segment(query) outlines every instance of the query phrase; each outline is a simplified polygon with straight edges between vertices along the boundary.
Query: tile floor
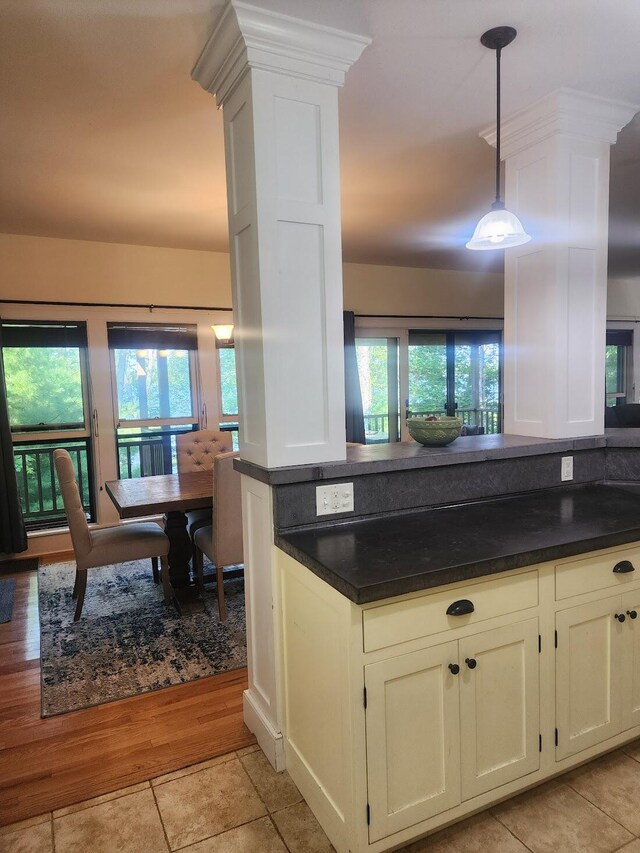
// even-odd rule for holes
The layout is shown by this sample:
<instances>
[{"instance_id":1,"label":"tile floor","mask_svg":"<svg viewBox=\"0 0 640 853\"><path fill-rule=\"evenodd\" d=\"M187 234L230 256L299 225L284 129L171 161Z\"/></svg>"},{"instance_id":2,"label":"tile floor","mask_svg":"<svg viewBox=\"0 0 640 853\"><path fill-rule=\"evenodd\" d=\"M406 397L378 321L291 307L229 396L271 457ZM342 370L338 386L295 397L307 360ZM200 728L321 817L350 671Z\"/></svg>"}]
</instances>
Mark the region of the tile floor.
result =
<instances>
[{"instance_id":1,"label":"tile floor","mask_svg":"<svg viewBox=\"0 0 640 853\"><path fill-rule=\"evenodd\" d=\"M0 829L0 853L166 853L177 850L200 853L331 853L333 849L287 774L276 774L256 746L248 748L106 795ZM628 746L472 818L404 848L405 853L566 853L640 853L640 741Z\"/></svg>"}]
</instances>

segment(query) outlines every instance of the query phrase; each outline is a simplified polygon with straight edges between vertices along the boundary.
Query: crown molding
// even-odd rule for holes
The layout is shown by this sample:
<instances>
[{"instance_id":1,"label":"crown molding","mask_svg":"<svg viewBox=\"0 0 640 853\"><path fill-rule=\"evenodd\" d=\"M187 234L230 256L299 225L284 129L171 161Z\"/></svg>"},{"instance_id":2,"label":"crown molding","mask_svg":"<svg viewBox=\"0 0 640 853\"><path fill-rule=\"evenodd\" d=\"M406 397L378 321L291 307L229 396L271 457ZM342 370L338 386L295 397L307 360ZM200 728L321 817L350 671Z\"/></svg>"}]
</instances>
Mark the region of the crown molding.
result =
<instances>
[{"instance_id":1,"label":"crown molding","mask_svg":"<svg viewBox=\"0 0 640 853\"><path fill-rule=\"evenodd\" d=\"M369 38L273 12L236 0L229 1L192 71L192 78L206 90L215 95L218 104L222 106L248 68L258 68L336 86L342 86L347 71L370 42Z\"/></svg>"},{"instance_id":2,"label":"crown molding","mask_svg":"<svg viewBox=\"0 0 640 853\"><path fill-rule=\"evenodd\" d=\"M568 88L561 88L501 121L501 158L506 159L533 145L558 134L575 136L595 142L615 143L619 132L634 116L640 107L630 103L604 98ZM480 136L492 146L496 145L496 124L481 131Z\"/></svg>"}]
</instances>

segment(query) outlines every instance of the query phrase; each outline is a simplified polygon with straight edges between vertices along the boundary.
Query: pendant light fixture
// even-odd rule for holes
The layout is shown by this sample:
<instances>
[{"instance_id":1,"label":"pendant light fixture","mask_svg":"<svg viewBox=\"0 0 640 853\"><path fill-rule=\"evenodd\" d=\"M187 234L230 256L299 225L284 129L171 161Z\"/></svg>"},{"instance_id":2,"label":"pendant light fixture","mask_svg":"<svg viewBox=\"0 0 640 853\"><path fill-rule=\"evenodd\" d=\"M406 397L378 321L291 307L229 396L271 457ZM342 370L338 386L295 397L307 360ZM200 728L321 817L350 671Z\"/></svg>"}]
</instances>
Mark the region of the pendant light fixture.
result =
<instances>
[{"instance_id":1,"label":"pendant light fixture","mask_svg":"<svg viewBox=\"0 0 640 853\"><path fill-rule=\"evenodd\" d=\"M490 29L481 36L482 45L496 52L496 116L496 198L489 212L478 222L471 240L465 244L467 248L473 250L484 250L501 249L521 245L531 240L517 217L506 209L501 196L500 171L500 133L501 103L500 69L501 51L515 39L517 32L513 27L504 26Z\"/></svg>"}]
</instances>

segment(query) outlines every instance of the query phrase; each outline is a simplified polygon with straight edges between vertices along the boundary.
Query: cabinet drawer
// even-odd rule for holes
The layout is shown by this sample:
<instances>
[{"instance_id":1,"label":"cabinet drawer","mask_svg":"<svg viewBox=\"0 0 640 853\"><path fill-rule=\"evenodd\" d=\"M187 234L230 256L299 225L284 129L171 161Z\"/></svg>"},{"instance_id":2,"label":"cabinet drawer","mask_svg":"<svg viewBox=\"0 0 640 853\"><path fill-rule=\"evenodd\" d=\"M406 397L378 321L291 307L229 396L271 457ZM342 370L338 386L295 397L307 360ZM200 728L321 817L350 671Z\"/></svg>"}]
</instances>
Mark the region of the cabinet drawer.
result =
<instances>
[{"instance_id":1,"label":"cabinet drawer","mask_svg":"<svg viewBox=\"0 0 640 853\"><path fill-rule=\"evenodd\" d=\"M602 590L613 591L627 585L640 582L640 546L612 553L580 559L555 566L555 586L556 600L561 600L586 593ZM613 571L617 566L619 571Z\"/></svg>"},{"instance_id":2,"label":"cabinet drawer","mask_svg":"<svg viewBox=\"0 0 640 853\"><path fill-rule=\"evenodd\" d=\"M368 609L363 612L363 629L364 651L368 652L486 620L498 616L537 606L538 602L538 572L534 571L471 584L451 590L433 593L412 599ZM453 602L468 600L473 604L473 612L461 616L447 615L447 610Z\"/></svg>"}]
</instances>

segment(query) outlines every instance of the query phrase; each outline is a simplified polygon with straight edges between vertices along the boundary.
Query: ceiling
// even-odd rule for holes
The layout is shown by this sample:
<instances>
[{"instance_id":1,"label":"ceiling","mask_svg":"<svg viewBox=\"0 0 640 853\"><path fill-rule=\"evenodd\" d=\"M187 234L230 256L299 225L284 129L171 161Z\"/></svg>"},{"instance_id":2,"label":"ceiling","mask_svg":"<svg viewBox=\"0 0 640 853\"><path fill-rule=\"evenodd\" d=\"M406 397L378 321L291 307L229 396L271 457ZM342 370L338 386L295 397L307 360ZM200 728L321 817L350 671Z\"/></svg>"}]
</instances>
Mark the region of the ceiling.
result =
<instances>
[{"instance_id":1,"label":"ceiling","mask_svg":"<svg viewBox=\"0 0 640 853\"><path fill-rule=\"evenodd\" d=\"M347 261L461 269L500 269L501 253L470 253L462 247L492 200L494 152L478 135L494 118L495 56L480 45L479 36L489 27L505 24L518 28L518 38L503 54L503 111L506 115L561 86L640 104L637 44L640 27L640 4L635 0L535 0L273 0L254 0L255 4L371 36L372 44L349 72L340 95L343 250ZM190 79L190 71L222 7L220 0L0 0L0 69L3 127L0 137L0 232L221 251L228 250L222 120L213 98ZM612 149L610 265L613 275L640 275L640 119L637 115Z\"/></svg>"}]
</instances>

